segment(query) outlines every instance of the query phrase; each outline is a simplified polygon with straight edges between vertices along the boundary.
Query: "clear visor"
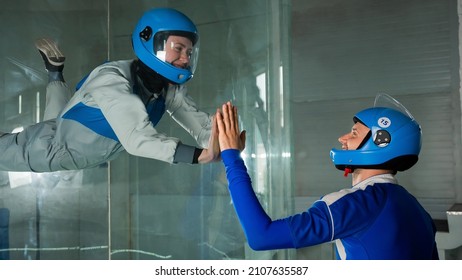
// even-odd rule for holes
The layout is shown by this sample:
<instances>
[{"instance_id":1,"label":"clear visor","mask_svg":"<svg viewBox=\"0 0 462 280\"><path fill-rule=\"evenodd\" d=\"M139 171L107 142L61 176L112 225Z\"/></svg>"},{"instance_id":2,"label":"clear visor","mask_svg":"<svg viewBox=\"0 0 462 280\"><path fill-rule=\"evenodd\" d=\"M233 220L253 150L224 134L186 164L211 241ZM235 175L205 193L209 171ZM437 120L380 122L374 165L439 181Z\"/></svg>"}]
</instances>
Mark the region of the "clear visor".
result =
<instances>
[{"instance_id":1,"label":"clear visor","mask_svg":"<svg viewBox=\"0 0 462 280\"><path fill-rule=\"evenodd\" d=\"M190 38L176 35L171 35L166 38L162 40L155 43L154 49L156 50L155 54L157 58L178 68L189 70L193 74L196 68L198 59L199 49L199 41L194 44L193 43Z\"/></svg>"},{"instance_id":2,"label":"clear visor","mask_svg":"<svg viewBox=\"0 0 462 280\"><path fill-rule=\"evenodd\" d=\"M408 110L398 101L392 97L387 94L383 93L379 93L376 97L374 103L374 107L382 107L394 109L406 115L413 120L414 120L414 118Z\"/></svg>"}]
</instances>

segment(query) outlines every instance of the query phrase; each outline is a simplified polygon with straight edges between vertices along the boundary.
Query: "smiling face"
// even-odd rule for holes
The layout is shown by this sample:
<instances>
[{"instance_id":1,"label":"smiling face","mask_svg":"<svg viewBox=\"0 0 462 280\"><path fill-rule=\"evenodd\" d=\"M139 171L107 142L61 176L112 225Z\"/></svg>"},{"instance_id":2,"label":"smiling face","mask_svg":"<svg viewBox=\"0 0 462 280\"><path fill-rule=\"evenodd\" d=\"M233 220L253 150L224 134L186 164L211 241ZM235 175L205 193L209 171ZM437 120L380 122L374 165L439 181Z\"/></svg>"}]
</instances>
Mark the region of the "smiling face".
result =
<instances>
[{"instance_id":1,"label":"smiling face","mask_svg":"<svg viewBox=\"0 0 462 280\"><path fill-rule=\"evenodd\" d=\"M360 145L368 134L370 130L370 129L360 122L356 122L353 126L350 132L340 137L339 137L338 141L340 142L342 146L342 150L356 150Z\"/></svg>"},{"instance_id":2,"label":"smiling face","mask_svg":"<svg viewBox=\"0 0 462 280\"><path fill-rule=\"evenodd\" d=\"M169 63L178 68L187 69L190 65L190 61L193 50L193 45L190 39L180 36L172 35L168 37L165 47L166 54L165 61Z\"/></svg>"}]
</instances>

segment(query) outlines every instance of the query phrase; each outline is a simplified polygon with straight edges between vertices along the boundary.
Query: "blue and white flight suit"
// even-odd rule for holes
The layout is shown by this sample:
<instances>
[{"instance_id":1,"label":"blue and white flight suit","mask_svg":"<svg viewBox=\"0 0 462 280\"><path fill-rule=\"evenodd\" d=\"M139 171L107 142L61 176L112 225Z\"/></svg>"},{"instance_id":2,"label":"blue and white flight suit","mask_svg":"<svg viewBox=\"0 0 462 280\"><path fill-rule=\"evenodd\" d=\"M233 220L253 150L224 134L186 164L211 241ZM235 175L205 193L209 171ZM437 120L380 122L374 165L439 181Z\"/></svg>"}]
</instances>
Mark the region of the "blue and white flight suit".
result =
<instances>
[{"instance_id":1,"label":"blue and white flight suit","mask_svg":"<svg viewBox=\"0 0 462 280\"><path fill-rule=\"evenodd\" d=\"M116 158L119 153L124 150L133 155L159 160L170 163L185 162L191 163L195 148L181 143L179 139L159 133L155 128L165 109L175 121L181 125L197 142L200 147L207 147L210 135L212 116L197 109L195 104L187 94L185 86L171 85L166 92L155 95L148 92L132 69L133 60L107 62L94 69L69 101L70 92L65 83L55 81L49 84L47 90L47 107L45 111L44 121L25 128L21 133L0 133L0 171L20 171L49 172L61 170L73 170L94 167Z\"/></svg>"},{"instance_id":2,"label":"blue and white flight suit","mask_svg":"<svg viewBox=\"0 0 462 280\"><path fill-rule=\"evenodd\" d=\"M415 259L419 260L438 259L438 254L435 239L436 229L431 217L411 194L398 184L396 178L390 174L377 175L369 178L348 189L343 190L325 195L305 211L295 215L273 221L266 213L260 204L252 188L251 181L239 150L230 149L222 151L221 155L225 166L232 200L250 247L256 250L265 250L306 247L332 241L336 243L337 255L338 259L382 259Z\"/></svg>"}]
</instances>

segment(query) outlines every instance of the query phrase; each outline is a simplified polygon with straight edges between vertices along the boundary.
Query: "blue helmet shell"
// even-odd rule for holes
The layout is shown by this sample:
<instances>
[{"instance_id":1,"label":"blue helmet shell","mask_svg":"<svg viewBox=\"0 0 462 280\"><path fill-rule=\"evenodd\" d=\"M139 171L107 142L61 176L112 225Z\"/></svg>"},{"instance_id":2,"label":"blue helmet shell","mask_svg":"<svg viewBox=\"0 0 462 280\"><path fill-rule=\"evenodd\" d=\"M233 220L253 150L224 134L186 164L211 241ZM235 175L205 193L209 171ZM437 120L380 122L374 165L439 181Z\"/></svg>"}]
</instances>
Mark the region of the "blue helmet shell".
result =
<instances>
[{"instance_id":1,"label":"blue helmet shell","mask_svg":"<svg viewBox=\"0 0 462 280\"><path fill-rule=\"evenodd\" d=\"M374 107L358 112L353 119L362 123L371 130L370 137L356 150L349 150L331 149L330 156L336 168L343 170L346 168L384 169L398 171L403 171L410 168L417 162L422 143L421 136L421 127L412 117L394 109L383 107Z\"/></svg>"},{"instance_id":2,"label":"blue helmet shell","mask_svg":"<svg viewBox=\"0 0 462 280\"><path fill-rule=\"evenodd\" d=\"M195 51L195 57L191 60L193 65L188 69L177 68L171 64L160 59L156 54L155 38L157 33L164 32L172 32L170 33L180 32L183 34L189 34L188 37L193 38L193 43L197 48L199 37L197 29L194 23L184 14L174 9L168 8L155 8L144 13L138 22L132 34L132 43L135 54L142 62L150 68L170 81L177 84L183 84L192 78L197 60L198 50Z\"/></svg>"}]
</instances>

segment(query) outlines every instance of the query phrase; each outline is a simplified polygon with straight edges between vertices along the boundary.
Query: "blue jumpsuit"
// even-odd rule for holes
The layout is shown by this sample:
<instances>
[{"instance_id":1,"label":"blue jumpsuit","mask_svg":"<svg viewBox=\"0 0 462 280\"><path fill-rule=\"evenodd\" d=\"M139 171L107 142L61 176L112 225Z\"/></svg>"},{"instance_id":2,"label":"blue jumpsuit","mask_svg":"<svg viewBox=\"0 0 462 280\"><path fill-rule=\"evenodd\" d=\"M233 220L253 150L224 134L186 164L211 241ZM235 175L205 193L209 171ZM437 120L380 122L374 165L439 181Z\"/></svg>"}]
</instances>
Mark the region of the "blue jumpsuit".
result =
<instances>
[{"instance_id":1,"label":"blue jumpsuit","mask_svg":"<svg viewBox=\"0 0 462 280\"><path fill-rule=\"evenodd\" d=\"M328 194L317 201L304 212L278 220L272 221L262 208L252 188L251 181L243 161L240 157L239 150L230 150L222 151L222 156L226 171L229 185L229 189L236 211L246 236L250 247L255 250L266 250L288 248L300 248L332 241L336 243L337 255L338 259L415 259L419 260L432 259L438 259L438 255L435 240L436 229L432 219L414 197L398 184L394 176L390 174L380 175L369 178L351 188Z\"/></svg>"},{"instance_id":2,"label":"blue jumpsuit","mask_svg":"<svg viewBox=\"0 0 462 280\"><path fill-rule=\"evenodd\" d=\"M0 133L0 171L22 171L45 172L82 169L97 166L113 159L122 151L126 150L129 154L159 160L170 163L187 162L178 160L179 149L193 155L194 147L182 144L179 139L162 134L155 129L155 125L165 111L193 137L201 147L207 147L210 134L212 116L197 109L195 104L187 94L185 86L171 86L163 92L156 95L148 94L131 68L133 60L125 60L106 63L94 69L67 103L66 96L71 94L65 83L53 82L48 85L50 91L56 91L55 95L47 93L47 104L44 121L30 126L18 133Z\"/></svg>"}]
</instances>

